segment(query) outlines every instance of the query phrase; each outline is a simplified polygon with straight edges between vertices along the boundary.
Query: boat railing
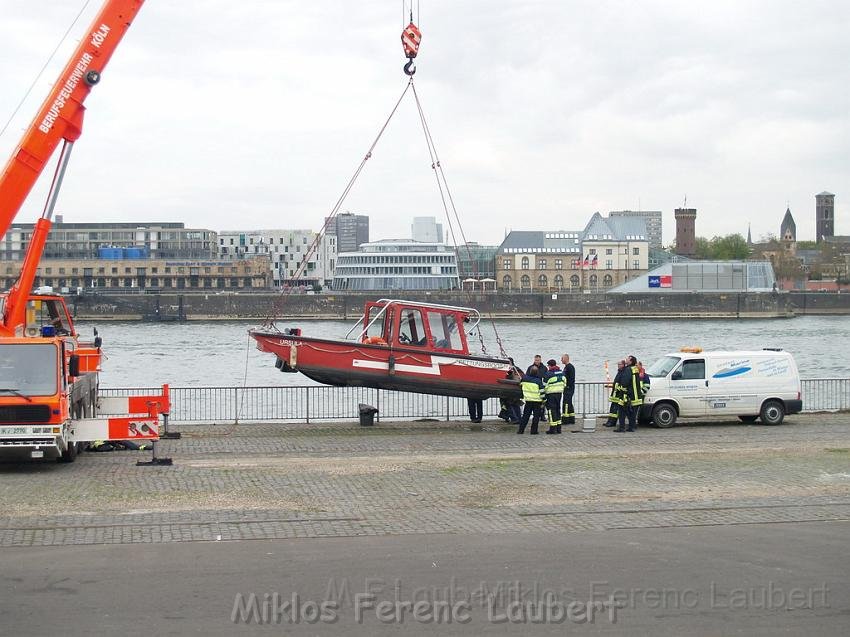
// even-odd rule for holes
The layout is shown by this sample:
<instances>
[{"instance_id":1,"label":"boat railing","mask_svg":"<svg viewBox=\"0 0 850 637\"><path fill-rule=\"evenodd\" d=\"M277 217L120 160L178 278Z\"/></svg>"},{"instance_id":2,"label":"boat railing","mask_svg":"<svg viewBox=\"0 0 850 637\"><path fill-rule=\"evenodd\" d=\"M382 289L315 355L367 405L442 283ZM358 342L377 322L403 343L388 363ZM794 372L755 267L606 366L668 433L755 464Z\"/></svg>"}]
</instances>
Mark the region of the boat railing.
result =
<instances>
[{"instance_id":1,"label":"boat railing","mask_svg":"<svg viewBox=\"0 0 850 637\"><path fill-rule=\"evenodd\" d=\"M373 307L377 307L377 304L384 303L380 310L361 331L354 340L358 341L362 341L363 337L367 334L369 329L379 318L383 316L388 308L395 305L411 305L441 310L451 310L465 312L470 319L470 325L467 333L472 334L480 322L481 318L479 311L473 308L423 302L415 302L398 299L379 299ZM360 317L358 320L346 334L344 338L348 339L357 326L363 324L364 317Z\"/></svg>"},{"instance_id":2,"label":"boat railing","mask_svg":"<svg viewBox=\"0 0 850 637\"><path fill-rule=\"evenodd\" d=\"M172 387L170 421L185 424L287 422L309 423L358 420L358 404L365 403L378 409L377 420L397 421L430 419L441 421L468 419L466 399L359 387L337 387L317 385L250 387ZM802 380L802 395L804 411L850 411L850 379L822 378ZM576 414L604 414L608 412L610 389L602 382L577 383L574 401ZM105 397L149 394L158 388L101 388L100 394ZM497 417L500 407L498 399L484 400L484 415L488 418Z\"/></svg>"}]
</instances>

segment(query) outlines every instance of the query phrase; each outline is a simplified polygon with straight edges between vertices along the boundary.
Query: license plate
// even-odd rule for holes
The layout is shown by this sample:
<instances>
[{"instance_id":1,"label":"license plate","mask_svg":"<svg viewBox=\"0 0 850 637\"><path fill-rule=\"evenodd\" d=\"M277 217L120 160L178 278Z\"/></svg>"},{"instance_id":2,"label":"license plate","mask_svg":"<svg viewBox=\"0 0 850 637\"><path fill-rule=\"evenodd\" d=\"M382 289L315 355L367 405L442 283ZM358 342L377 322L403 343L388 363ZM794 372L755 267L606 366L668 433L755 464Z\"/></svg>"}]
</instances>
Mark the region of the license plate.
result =
<instances>
[{"instance_id":1,"label":"license plate","mask_svg":"<svg viewBox=\"0 0 850 637\"><path fill-rule=\"evenodd\" d=\"M43 458L45 453L41 450L33 450L31 453L31 458Z\"/></svg>"},{"instance_id":2,"label":"license plate","mask_svg":"<svg viewBox=\"0 0 850 637\"><path fill-rule=\"evenodd\" d=\"M0 427L0 435L16 435L29 433L26 427Z\"/></svg>"}]
</instances>

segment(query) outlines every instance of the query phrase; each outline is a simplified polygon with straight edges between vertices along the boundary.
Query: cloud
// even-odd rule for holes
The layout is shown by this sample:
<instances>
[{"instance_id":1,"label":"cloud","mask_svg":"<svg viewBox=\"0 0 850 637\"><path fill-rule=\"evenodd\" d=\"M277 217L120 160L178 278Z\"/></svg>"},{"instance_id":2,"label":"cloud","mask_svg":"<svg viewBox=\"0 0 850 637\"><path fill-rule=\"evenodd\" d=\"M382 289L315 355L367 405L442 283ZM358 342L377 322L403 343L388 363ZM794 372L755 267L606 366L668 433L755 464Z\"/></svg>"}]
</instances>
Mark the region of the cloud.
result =
<instances>
[{"instance_id":1,"label":"cloud","mask_svg":"<svg viewBox=\"0 0 850 637\"><path fill-rule=\"evenodd\" d=\"M793 209L801 238L814 235L814 194L826 189L836 193L837 233L850 233L850 165L848 8L843 3L774 1L673 3L659 0L636 2L432 0L422 7L423 40L416 82L467 236L483 243L500 242L505 228L579 228L594 211L640 207L665 211L665 241L673 238L672 210L685 198L699 209L698 235L744 233L751 220L754 236L777 231L787 200ZM246 227L319 227L405 85L399 34L403 23L396 6L375 0L323 2L209 0L204 3L146 3L89 102L87 120L59 206L69 221L171 219L214 229L233 227L235 218ZM343 208L371 215L374 237L405 236L413 215L444 214L413 102L404 102ZM58 0L30 3L0 0L4 20L0 24L0 120L5 120L77 10ZM7 157L71 50L67 44L0 144L0 152ZM44 191L42 184L19 219L37 217Z\"/></svg>"}]
</instances>

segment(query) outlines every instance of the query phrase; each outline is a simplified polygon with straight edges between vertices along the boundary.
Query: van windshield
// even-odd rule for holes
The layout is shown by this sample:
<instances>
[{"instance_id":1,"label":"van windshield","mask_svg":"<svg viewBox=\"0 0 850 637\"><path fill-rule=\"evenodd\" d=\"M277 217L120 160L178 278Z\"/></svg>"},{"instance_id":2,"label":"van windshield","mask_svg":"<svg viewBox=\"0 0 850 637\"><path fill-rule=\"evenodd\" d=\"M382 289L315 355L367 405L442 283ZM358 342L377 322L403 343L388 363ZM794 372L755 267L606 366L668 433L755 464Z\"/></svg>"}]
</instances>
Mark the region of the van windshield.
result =
<instances>
[{"instance_id":1,"label":"van windshield","mask_svg":"<svg viewBox=\"0 0 850 637\"><path fill-rule=\"evenodd\" d=\"M647 369L647 374L651 377L666 377L682 358L674 356L665 356L657 361Z\"/></svg>"}]
</instances>

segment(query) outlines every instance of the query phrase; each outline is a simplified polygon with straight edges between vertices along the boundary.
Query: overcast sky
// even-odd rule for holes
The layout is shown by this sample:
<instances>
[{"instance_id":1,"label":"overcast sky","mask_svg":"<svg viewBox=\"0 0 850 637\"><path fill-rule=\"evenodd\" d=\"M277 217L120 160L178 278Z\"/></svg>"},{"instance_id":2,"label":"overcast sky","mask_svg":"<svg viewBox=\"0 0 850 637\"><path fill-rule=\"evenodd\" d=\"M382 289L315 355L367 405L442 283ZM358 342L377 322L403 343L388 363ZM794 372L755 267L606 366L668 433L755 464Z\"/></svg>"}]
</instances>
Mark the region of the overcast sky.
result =
<instances>
[{"instance_id":1,"label":"overcast sky","mask_svg":"<svg viewBox=\"0 0 850 637\"><path fill-rule=\"evenodd\" d=\"M754 238L777 232L787 203L792 208L800 239L814 239L814 194L827 189L836 194L836 234L850 234L850 3L839 0L588 1L550 0L421 0L422 41L416 82L468 240L499 244L507 229L581 229L594 211L637 209L664 211L664 243L674 240L673 210L685 200L698 209L697 234L707 237L752 229ZM77 146L58 210L69 221L178 221L215 230L320 227L404 87L401 0L148 0L87 103L86 126ZM405 101L342 209L371 216L372 238L409 237L411 216L444 215L412 99ZM0 122L3 126L85 0L0 0ZM92 0L74 32L0 140L0 155L6 160L101 3ZM16 220L33 221L42 209L45 186L41 184Z\"/></svg>"}]
</instances>

